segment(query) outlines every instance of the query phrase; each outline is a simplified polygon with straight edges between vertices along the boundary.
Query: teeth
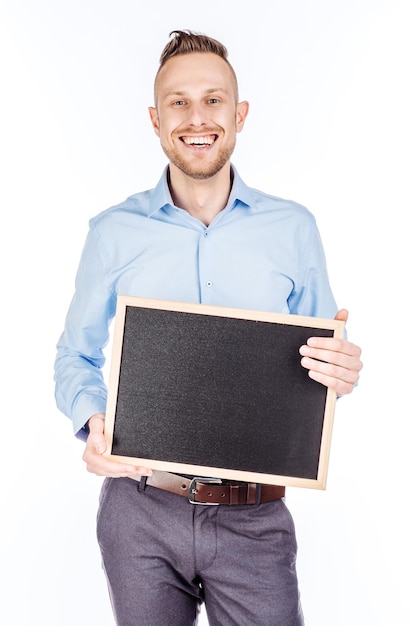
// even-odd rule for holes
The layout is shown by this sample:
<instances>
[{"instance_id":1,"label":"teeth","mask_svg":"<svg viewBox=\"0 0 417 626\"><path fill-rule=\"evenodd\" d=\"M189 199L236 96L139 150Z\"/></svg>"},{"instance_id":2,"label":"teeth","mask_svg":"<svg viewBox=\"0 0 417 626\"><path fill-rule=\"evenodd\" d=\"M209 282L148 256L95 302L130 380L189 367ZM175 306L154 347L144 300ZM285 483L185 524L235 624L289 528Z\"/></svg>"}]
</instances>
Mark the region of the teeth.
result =
<instances>
[{"instance_id":1,"label":"teeth","mask_svg":"<svg viewBox=\"0 0 417 626\"><path fill-rule=\"evenodd\" d=\"M184 136L182 138L185 143L189 145L212 145L214 141L214 137L213 136L191 137Z\"/></svg>"}]
</instances>

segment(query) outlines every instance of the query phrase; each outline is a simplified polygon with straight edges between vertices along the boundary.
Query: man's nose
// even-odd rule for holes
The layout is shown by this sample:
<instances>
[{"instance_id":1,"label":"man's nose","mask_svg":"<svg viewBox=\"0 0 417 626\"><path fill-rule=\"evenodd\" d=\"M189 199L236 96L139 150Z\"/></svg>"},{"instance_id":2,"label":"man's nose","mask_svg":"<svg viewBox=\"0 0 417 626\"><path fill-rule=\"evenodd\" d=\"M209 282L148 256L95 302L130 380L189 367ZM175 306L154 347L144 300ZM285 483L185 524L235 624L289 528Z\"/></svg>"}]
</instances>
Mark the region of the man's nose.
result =
<instances>
[{"instance_id":1,"label":"man's nose","mask_svg":"<svg viewBox=\"0 0 417 626\"><path fill-rule=\"evenodd\" d=\"M206 113L204 107L200 104L195 103L190 106L188 120L190 124L197 127L203 125L206 121Z\"/></svg>"}]
</instances>

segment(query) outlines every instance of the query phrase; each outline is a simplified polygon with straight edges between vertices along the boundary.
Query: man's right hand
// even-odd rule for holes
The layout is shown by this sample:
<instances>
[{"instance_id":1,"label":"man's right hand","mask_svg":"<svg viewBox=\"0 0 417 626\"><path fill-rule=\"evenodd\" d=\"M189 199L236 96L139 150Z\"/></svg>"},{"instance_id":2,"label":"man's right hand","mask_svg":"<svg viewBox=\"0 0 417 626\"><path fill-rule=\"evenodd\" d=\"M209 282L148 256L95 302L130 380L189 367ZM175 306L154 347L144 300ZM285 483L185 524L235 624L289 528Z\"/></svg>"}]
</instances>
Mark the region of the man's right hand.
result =
<instances>
[{"instance_id":1,"label":"man's right hand","mask_svg":"<svg viewBox=\"0 0 417 626\"><path fill-rule=\"evenodd\" d=\"M117 462L102 455L106 450L106 444L104 434L104 423L105 415L102 413L97 413L90 418L88 423L90 432L87 439L86 446L83 456L83 459L86 464L88 471L99 476L106 476L115 478L122 477L128 477L134 475L151 475L153 471L148 468L127 463Z\"/></svg>"}]
</instances>

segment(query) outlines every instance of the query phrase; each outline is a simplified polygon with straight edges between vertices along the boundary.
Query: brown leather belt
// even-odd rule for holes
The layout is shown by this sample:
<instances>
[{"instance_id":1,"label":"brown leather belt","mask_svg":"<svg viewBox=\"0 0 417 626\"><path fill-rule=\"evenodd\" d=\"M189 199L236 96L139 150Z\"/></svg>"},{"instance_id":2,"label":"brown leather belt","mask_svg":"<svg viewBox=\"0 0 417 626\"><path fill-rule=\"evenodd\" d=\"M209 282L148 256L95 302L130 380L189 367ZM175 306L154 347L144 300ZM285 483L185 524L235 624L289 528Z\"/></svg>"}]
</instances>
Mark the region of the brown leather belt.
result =
<instances>
[{"instance_id":1,"label":"brown leather belt","mask_svg":"<svg viewBox=\"0 0 417 626\"><path fill-rule=\"evenodd\" d=\"M212 478L197 477L190 479L171 473L154 470L152 475L147 478L146 484L150 486L165 490L171 493L185 497L193 504L201 504L216 505L223 504L232 505L265 503L280 499L285 496L285 487L281 486L241 482L224 481L220 479Z\"/></svg>"}]
</instances>

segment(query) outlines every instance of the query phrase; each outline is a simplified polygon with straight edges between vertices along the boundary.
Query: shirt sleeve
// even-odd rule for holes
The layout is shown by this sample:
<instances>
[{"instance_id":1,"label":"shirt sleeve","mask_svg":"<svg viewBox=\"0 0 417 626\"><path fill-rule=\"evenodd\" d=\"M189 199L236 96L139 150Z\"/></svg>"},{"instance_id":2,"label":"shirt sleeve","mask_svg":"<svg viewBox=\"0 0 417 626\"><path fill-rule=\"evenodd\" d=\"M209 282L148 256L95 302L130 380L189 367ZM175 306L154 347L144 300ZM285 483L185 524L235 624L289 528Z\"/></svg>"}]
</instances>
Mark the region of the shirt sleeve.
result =
<instances>
[{"instance_id":1,"label":"shirt sleeve","mask_svg":"<svg viewBox=\"0 0 417 626\"><path fill-rule=\"evenodd\" d=\"M58 408L72 420L75 435L85 440L89 432L85 424L94 413L105 412L107 398L107 388L104 382L102 370L105 360L103 351L109 339L109 324L115 314L116 297L108 279L108 272L100 239L92 221L89 232L84 246L76 276L75 291L66 317L64 330L58 342L55 363L55 397Z\"/></svg>"},{"instance_id":2,"label":"shirt sleeve","mask_svg":"<svg viewBox=\"0 0 417 626\"><path fill-rule=\"evenodd\" d=\"M307 235L299 239L306 243L298 247L299 256L297 265L299 269L293 291L288 302L290 312L300 315L333 319L338 309L330 285L325 255L321 239L315 220L311 215L308 225Z\"/></svg>"}]
</instances>

